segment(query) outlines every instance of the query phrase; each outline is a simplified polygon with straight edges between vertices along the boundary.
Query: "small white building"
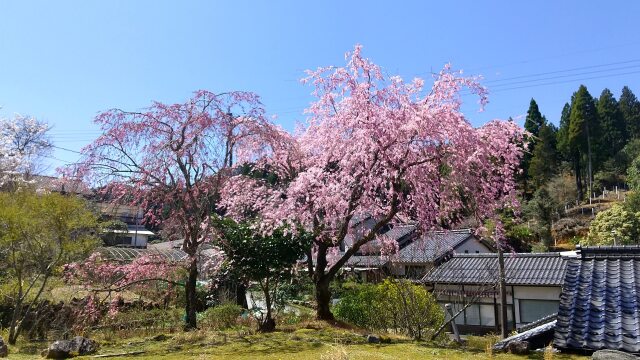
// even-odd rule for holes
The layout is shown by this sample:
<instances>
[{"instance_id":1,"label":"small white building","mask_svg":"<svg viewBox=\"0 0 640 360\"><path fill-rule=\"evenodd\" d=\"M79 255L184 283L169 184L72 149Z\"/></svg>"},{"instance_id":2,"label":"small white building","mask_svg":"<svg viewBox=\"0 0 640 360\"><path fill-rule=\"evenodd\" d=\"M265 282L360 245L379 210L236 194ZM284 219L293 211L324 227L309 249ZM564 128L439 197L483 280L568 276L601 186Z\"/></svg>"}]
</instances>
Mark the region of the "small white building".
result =
<instances>
[{"instance_id":1,"label":"small white building","mask_svg":"<svg viewBox=\"0 0 640 360\"><path fill-rule=\"evenodd\" d=\"M421 280L434 294L438 302L443 304L452 303L454 315L466 305L471 304L455 320L461 332L479 334L499 331L499 311L498 264L497 254L454 254L450 259L432 270ZM569 256L558 253L522 253L512 254L506 253L505 258L505 274L507 298L508 329L510 331L558 312L561 290L563 284Z\"/></svg>"},{"instance_id":2,"label":"small white building","mask_svg":"<svg viewBox=\"0 0 640 360\"><path fill-rule=\"evenodd\" d=\"M146 248L147 246L149 237L155 235L154 233L148 230L142 225L127 225L127 230L110 230L104 234L103 238L106 246L111 246L141 248Z\"/></svg>"}]
</instances>

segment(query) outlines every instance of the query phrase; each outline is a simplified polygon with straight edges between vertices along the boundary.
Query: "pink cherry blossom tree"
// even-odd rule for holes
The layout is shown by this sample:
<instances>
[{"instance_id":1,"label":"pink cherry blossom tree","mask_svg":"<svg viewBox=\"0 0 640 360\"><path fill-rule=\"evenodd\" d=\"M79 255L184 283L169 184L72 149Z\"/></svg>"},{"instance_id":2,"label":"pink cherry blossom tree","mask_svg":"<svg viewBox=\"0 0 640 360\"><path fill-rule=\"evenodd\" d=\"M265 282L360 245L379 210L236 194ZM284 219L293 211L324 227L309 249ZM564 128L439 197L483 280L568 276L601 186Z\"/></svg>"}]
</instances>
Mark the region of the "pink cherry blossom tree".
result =
<instances>
[{"instance_id":1,"label":"pink cherry blossom tree","mask_svg":"<svg viewBox=\"0 0 640 360\"><path fill-rule=\"evenodd\" d=\"M84 155L79 165L65 170L67 175L81 178L96 187L101 187L104 194L108 194L109 201L137 206L146 210L145 221L156 224L168 222L183 242L182 248L189 256L188 267L188 278L185 286L186 300L186 329L196 328L196 290L198 249L203 243L211 240L213 235L209 217L214 210L218 191L230 174L230 168L235 158L243 159L244 154L260 152L258 140L267 135L256 136L270 128L265 120L263 108L257 95L249 92L232 92L217 94L206 91L197 91L188 102L170 105L154 102L147 110L136 112L113 109L100 114L94 119L104 133L82 151Z\"/></svg>"},{"instance_id":2,"label":"pink cherry blossom tree","mask_svg":"<svg viewBox=\"0 0 640 360\"><path fill-rule=\"evenodd\" d=\"M417 222L424 231L451 226L468 216L474 216L480 220L493 216L497 210L517 206L514 177L521 155L522 129L512 122L492 121L479 128L473 127L461 111L461 90L465 89L479 96L481 107L486 103L486 91L474 78L466 78L446 67L434 77L432 87L425 91L423 80L417 78L408 83L398 76L386 77L377 65L362 56L360 46L356 46L345 67L325 67L309 72L304 82L312 84L317 99L307 110L308 122L293 135L274 131L265 142L271 146L254 157L253 168L275 174L277 181L268 181L258 176L234 175L223 191L223 203L228 214L236 218L259 214L264 231L268 231L285 223L301 225L314 233L314 245L307 250L308 270L314 282L318 319L332 320L329 285L349 258L366 244L374 240L385 226L407 221ZM376 219L372 227L363 230L353 226L356 217L365 213ZM347 249L341 252L339 246L344 243Z\"/></svg>"}]
</instances>

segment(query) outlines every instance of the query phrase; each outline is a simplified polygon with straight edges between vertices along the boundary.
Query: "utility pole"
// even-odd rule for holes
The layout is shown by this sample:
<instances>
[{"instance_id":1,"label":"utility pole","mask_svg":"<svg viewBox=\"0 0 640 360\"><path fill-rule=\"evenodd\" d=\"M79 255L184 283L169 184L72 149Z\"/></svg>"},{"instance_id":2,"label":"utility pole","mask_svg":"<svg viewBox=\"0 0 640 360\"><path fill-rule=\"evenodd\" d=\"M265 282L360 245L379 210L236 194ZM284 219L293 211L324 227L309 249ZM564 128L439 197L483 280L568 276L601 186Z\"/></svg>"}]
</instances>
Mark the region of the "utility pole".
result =
<instances>
[{"instance_id":1,"label":"utility pole","mask_svg":"<svg viewBox=\"0 0 640 360\"><path fill-rule=\"evenodd\" d=\"M500 309L499 308L501 323L501 336L503 339L507 338L508 332L507 325L508 327L507 312L507 299L506 288L505 269L503 249L503 245L501 240L496 239L496 242L498 253L499 281Z\"/></svg>"}]
</instances>

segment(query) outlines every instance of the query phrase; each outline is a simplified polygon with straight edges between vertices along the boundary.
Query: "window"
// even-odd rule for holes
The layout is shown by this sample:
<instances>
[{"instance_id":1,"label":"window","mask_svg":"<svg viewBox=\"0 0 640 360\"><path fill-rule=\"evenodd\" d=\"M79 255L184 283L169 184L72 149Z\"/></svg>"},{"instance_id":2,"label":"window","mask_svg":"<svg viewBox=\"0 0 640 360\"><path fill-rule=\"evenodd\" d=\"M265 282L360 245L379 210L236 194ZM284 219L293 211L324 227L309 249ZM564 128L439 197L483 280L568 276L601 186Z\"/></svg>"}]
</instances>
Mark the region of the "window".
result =
<instances>
[{"instance_id":1,"label":"window","mask_svg":"<svg viewBox=\"0 0 640 360\"><path fill-rule=\"evenodd\" d=\"M480 305L480 309L481 325L486 326L495 326L495 309L493 305Z\"/></svg>"},{"instance_id":2,"label":"window","mask_svg":"<svg viewBox=\"0 0 640 360\"><path fill-rule=\"evenodd\" d=\"M522 323L530 323L557 312L559 307L559 301L553 300L543 300L519 299L520 321Z\"/></svg>"},{"instance_id":3,"label":"window","mask_svg":"<svg viewBox=\"0 0 640 360\"><path fill-rule=\"evenodd\" d=\"M479 304L473 304L466 308L463 314L461 314L455 319L455 323L459 325L484 326L485 327L495 327L496 323L495 312L498 311L494 306L494 304L483 303ZM507 305L508 323L509 328L513 328L512 313L512 305ZM452 306L453 313L455 314L464 306L461 304L453 303ZM444 308L445 303L440 301L440 305ZM449 314L447 312L447 319L449 318Z\"/></svg>"}]
</instances>

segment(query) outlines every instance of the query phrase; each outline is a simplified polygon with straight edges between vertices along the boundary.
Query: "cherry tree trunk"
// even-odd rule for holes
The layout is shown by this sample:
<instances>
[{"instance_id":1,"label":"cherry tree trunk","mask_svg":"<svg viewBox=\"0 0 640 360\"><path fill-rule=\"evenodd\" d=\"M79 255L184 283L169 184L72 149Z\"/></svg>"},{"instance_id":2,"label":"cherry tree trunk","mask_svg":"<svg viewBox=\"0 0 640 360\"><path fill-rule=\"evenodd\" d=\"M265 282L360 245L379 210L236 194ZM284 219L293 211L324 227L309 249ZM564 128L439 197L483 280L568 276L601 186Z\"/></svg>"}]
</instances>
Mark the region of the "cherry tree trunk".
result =
<instances>
[{"instance_id":1,"label":"cherry tree trunk","mask_svg":"<svg viewBox=\"0 0 640 360\"><path fill-rule=\"evenodd\" d=\"M197 301L196 288L198 272L197 263L197 257L194 256L190 261L189 268L189 273L187 281L185 285L186 299L186 309L185 330L193 330L197 328L196 311L197 305Z\"/></svg>"},{"instance_id":2,"label":"cherry tree trunk","mask_svg":"<svg viewBox=\"0 0 640 360\"><path fill-rule=\"evenodd\" d=\"M326 276L322 276L318 281L314 281L315 289L315 295L317 306L317 312L316 316L318 320L333 321L335 320L334 316L331 311L330 308L331 293L329 285L330 285L330 278Z\"/></svg>"}]
</instances>

